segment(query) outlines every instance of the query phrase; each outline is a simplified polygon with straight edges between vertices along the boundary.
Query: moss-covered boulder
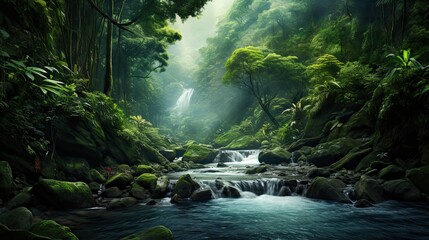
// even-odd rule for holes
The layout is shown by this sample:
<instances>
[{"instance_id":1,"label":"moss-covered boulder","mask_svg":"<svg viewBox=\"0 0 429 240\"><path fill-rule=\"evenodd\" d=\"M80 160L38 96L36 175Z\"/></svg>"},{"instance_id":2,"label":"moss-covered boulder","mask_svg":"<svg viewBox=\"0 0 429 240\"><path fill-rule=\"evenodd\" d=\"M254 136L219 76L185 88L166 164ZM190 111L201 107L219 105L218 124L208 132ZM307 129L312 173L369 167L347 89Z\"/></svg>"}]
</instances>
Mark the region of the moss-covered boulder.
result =
<instances>
[{"instance_id":1,"label":"moss-covered boulder","mask_svg":"<svg viewBox=\"0 0 429 240\"><path fill-rule=\"evenodd\" d=\"M150 198L151 196L151 194L148 189L146 189L137 183L133 183L131 187L130 192L131 196L132 196L140 200L144 200Z\"/></svg>"},{"instance_id":2,"label":"moss-covered boulder","mask_svg":"<svg viewBox=\"0 0 429 240\"><path fill-rule=\"evenodd\" d=\"M234 149L238 150L241 149L256 149L260 147L260 144L254 136L250 135L245 135L247 136L241 136L237 138L232 140L225 148L230 149Z\"/></svg>"},{"instance_id":3,"label":"moss-covered boulder","mask_svg":"<svg viewBox=\"0 0 429 240\"><path fill-rule=\"evenodd\" d=\"M191 198L194 201L205 201L209 200L213 198L213 193L211 189L209 188L199 188L192 193Z\"/></svg>"},{"instance_id":4,"label":"moss-covered boulder","mask_svg":"<svg viewBox=\"0 0 429 240\"><path fill-rule=\"evenodd\" d=\"M169 229L164 226L159 225L148 229L138 233L122 238L121 240L172 240L173 238L173 234L170 229Z\"/></svg>"},{"instance_id":5,"label":"moss-covered boulder","mask_svg":"<svg viewBox=\"0 0 429 240\"><path fill-rule=\"evenodd\" d=\"M314 148L312 150L310 154L306 156L308 162L312 163L318 167L328 166L336 162L345 156L353 149L357 147L361 144L359 141L349 138L342 138L331 141L323 143L318 145Z\"/></svg>"},{"instance_id":6,"label":"moss-covered boulder","mask_svg":"<svg viewBox=\"0 0 429 240\"><path fill-rule=\"evenodd\" d=\"M318 177L326 177L326 178L330 176L331 174L331 170L327 168L313 168L309 170L307 174L308 178L312 179Z\"/></svg>"},{"instance_id":7,"label":"moss-covered boulder","mask_svg":"<svg viewBox=\"0 0 429 240\"><path fill-rule=\"evenodd\" d=\"M51 240L51 238L46 237L37 235L28 231L24 230L14 229L10 229L6 226L2 224L0 224L0 233L1 239L14 240Z\"/></svg>"},{"instance_id":8,"label":"moss-covered boulder","mask_svg":"<svg viewBox=\"0 0 429 240\"><path fill-rule=\"evenodd\" d=\"M133 197L123 197L125 198L120 198L114 199L110 202L107 204L106 209L108 210L112 210L121 208L125 208L130 207L136 204L137 203L137 199Z\"/></svg>"},{"instance_id":9,"label":"moss-covered boulder","mask_svg":"<svg viewBox=\"0 0 429 240\"><path fill-rule=\"evenodd\" d=\"M131 184L131 181L132 183L134 179L132 175L128 173L117 173L106 181L105 185L107 188L111 187L115 187L115 186L121 189L123 189L127 186Z\"/></svg>"},{"instance_id":10,"label":"moss-covered boulder","mask_svg":"<svg viewBox=\"0 0 429 240\"><path fill-rule=\"evenodd\" d=\"M9 196L12 190L13 186L13 180L12 171L10 166L8 162L4 161L0 161L0 198L1 198Z\"/></svg>"},{"instance_id":11,"label":"moss-covered boulder","mask_svg":"<svg viewBox=\"0 0 429 240\"><path fill-rule=\"evenodd\" d=\"M68 178L67 177L68 180L77 181L82 181L88 183L93 181L91 177L90 168L90 166L86 159L77 157L60 157L57 153L56 158L56 160L59 165L59 166Z\"/></svg>"},{"instance_id":12,"label":"moss-covered boulder","mask_svg":"<svg viewBox=\"0 0 429 240\"><path fill-rule=\"evenodd\" d=\"M82 182L69 182L61 181L50 179L42 179L33 187L32 192L41 202L43 204L51 206L58 209L70 209L85 208L90 207L94 205L94 201L91 190L88 185Z\"/></svg>"},{"instance_id":13,"label":"moss-covered boulder","mask_svg":"<svg viewBox=\"0 0 429 240\"><path fill-rule=\"evenodd\" d=\"M52 239L59 240L78 240L78 239L71 231L69 227L61 225L56 222L52 220L44 220L35 224L31 227L29 231L35 234L42 236L48 237Z\"/></svg>"},{"instance_id":14,"label":"moss-covered boulder","mask_svg":"<svg viewBox=\"0 0 429 240\"><path fill-rule=\"evenodd\" d=\"M372 150L372 148L367 148L362 150L354 152L351 152L346 155L338 161L332 164L330 167L336 170L340 170L344 168L347 169L355 169L362 159L369 154Z\"/></svg>"},{"instance_id":15,"label":"moss-covered boulder","mask_svg":"<svg viewBox=\"0 0 429 240\"><path fill-rule=\"evenodd\" d=\"M102 183L106 182L106 178L97 170L95 169L91 169L90 171L90 175L93 182L94 181L98 183Z\"/></svg>"},{"instance_id":16,"label":"moss-covered boulder","mask_svg":"<svg viewBox=\"0 0 429 240\"><path fill-rule=\"evenodd\" d=\"M247 170L246 171L245 173L248 174L256 174L263 173L268 171L268 167L266 165L262 165L260 166L254 167Z\"/></svg>"},{"instance_id":17,"label":"moss-covered boulder","mask_svg":"<svg viewBox=\"0 0 429 240\"><path fill-rule=\"evenodd\" d=\"M152 192L152 198L162 198L167 194L168 188L170 181L168 177L166 176L162 176L158 178L155 189Z\"/></svg>"},{"instance_id":18,"label":"moss-covered boulder","mask_svg":"<svg viewBox=\"0 0 429 240\"><path fill-rule=\"evenodd\" d=\"M344 203L348 203L351 201L344 195L343 190L345 184L339 180L335 179L329 179L322 177L317 177L313 179L306 193L306 197L327 200L335 201Z\"/></svg>"},{"instance_id":19,"label":"moss-covered boulder","mask_svg":"<svg viewBox=\"0 0 429 240\"><path fill-rule=\"evenodd\" d=\"M158 179L156 175L149 173L143 173L135 180L136 182L137 183L146 189L150 190L151 192L154 191L157 183L157 179Z\"/></svg>"},{"instance_id":20,"label":"moss-covered boulder","mask_svg":"<svg viewBox=\"0 0 429 240\"><path fill-rule=\"evenodd\" d=\"M103 193L102 194L103 197L110 198L115 198L120 196L124 193L117 187L112 187L105 189Z\"/></svg>"},{"instance_id":21,"label":"moss-covered boulder","mask_svg":"<svg viewBox=\"0 0 429 240\"><path fill-rule=\"evenodd\" d=\"M174 150L161 150L158 152L168 160L171 162L176 158L176 154Z\"/></svg>"},{"instance_id":22,"label":"moss-covered boulder","mask_svg":"<svg viewBox=\"0 0 429 240\"><path fill-rule=\"evenodd\" d=\"M398 179L394 180L388 181L383 184L383 188L385 193L389 198L404 201L419 201L421 198L421 193L419 189L415 186L407 179Z\"/></svg>"},{"instance_id":23,"label":"moss-covered boulder","mask_svg":"<svg viewBox=\"0 0 429 240\"><path fill-rule=\"evenodd\" d=\"M23 191L16 195L10 200L7 202L6 207L10 209L16 208L19 207L28 207L32 204L34 196L29 192L25 191Z\"/></svg>"},{"instance_id":24,"label":"moss-covered boulder","mask_svg":"<svg viewBox=\"0 0 429 240\"><path fill-rule=\"evenodd\" d=\"M426 166L424 167L412 169L407 171L406 177L416 186L420 189L419 190L426 194L429 194L429 166Z\"/></svg>"},{"instance_id":25,"label":"moss-covered boulder","mask_svg":"<svg viewBox=\"0 0 429 240\"><path fill-rule=\"evenodd\" d=\"M396 165L390 165L380 170L379 174L379 178L386 180L390 180L403 178L405 175L405 171L400 167Z\"/></svg>"},{"instance_id":26,"label":"moss-covered boulder","mask_svg":"<svg viewBox=\"0 0 429 240\"><path fill-rule=\"evenodd\" d=\"M212 163L219 151L217 150L196 144L191 144L187 149L183 156L182 160L197 163L203 164Z\"/></svg>"},{"instance_id":27,"label":"moss-covered boulder","mask_svg":"<svg viewBox=\"0 0 429 240\"><path fill-rule=\"evenodd\" d=\"M221 192L221 196L225 198L240 198L241 196L240 190L237 188L233 186L226 185L222 188Z\"/></svg>"},{"instance_id":28,"label":"moss-covered boulder","mask_svg":"<svg viewBox=\"0 0 429 240\"><path fill-rule=\"evenodd\" d=\"M189 198L195 190L199 188L200 186L198 183L193 180L189 174L188 174L181 176L177 181L173 189L172 195L178 194L181 198Z\"/></svg>"},{"instance_id":29,"label":"moss-covered boulder","mask_svg":"<svg viewBox=\"0 0 429 240\"><path fill-rule=\"evenodd\" d=\"M258 161L262 163L271 164L279 164L284 162L288 162L291 157L291 153L284 149L280 147L277 147L272 150L264 150L259 153L258 157Z\"/></svg>"},{"instance_id":30,"label":"moss-covered boulder","mask_svg":"<svg viewBox=\"0 0 429 240\"><path fill-rule=\"evenodd\" d=\"M357 182L356 182L354 186L356 194L356 198L359 199L365 199L373 203L379 203L384 201L385 200L383 188L380 184L379 182L374 179L368 178L364 178Z\"/></svg>"},{"instance_id":31,"label":"moss-covered boulder","mask_svg":"<svg viewBox=\"0 0 429 240\"><path fill-rule=\"evenodd\" d=\"M144 173L155 173L155 172L154 168L148 165L138 165L135 170L135 176L139 176Z\"/></svg>"},{"instance_id":32,"label":"moss-covered boulder","mask_svg":"<svg viewBox=\"0 0 429 240\"><path fill-rule=\"evenodd\" d=\"M27 208L23 207L19 207L12 210L0 214L0 223L6 226L10 229L20 229L27 230L31 227L33 219L33 215L32 214Z\"/></svg>"}]
</instances>

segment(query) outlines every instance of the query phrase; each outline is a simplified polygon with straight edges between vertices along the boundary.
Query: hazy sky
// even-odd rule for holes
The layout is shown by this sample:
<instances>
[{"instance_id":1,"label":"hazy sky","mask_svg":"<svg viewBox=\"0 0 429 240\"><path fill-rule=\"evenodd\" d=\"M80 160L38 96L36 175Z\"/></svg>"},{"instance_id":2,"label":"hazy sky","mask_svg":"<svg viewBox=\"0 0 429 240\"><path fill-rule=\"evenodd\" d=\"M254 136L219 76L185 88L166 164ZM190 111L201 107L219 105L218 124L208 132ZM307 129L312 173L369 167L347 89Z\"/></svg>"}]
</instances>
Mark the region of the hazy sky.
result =
<instances>
[{"instance_id":1,"label":"hazy sky","mask_svg":"<svg viewBox=\"0 0 429 240\"><path fill-rule=\"evenodd\" d=\"M196 59L198 59L198 50L204 46L206 42L206 39L214 35L219 18L226 14L234 1L232 0L213 0L206 5L201 15L197 18L192 18L188 19L183 23L179 20L173 26L173 28L179 31L182 35L182 40L169 48L170 58L171 59L170 64L177 64L181 63L182 67L186 67L190 70L196 63Z\"/></svg>"}]
</instances>

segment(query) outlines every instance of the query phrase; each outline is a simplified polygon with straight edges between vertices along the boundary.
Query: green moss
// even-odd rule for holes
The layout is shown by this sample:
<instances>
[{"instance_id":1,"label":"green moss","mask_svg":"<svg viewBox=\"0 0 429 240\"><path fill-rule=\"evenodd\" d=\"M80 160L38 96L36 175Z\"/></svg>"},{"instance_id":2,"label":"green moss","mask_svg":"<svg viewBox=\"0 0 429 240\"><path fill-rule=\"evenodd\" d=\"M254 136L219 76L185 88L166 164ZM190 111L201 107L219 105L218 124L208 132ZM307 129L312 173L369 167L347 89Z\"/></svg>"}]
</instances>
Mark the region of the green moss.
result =
<instances>
[{"instance_id":1,"label":"green moss","mask_svg":"<svg viewBox=\"0 0 429 240\"><path fill-rule=\"evenodd\" d=\"M156 175L149 173L142 173L136 180L136 182L141 186L148 190L153 191L155 188L157 183L157 179L158 179Z\"/></svg>"},{"instance_id":2,"label":"green moss","mask_svg":"<svg viewBox=\"0 0 429 240\"><path fill-rule=\"evenodd\" d=\"M236 138L225 147L228 149L252 149L259 148L260 144L254 136L248 135L246 136L241 136L237 138Z\"/></svg>"},{"instance_id":3,"label":"green moss","mask_svg":"<svg viewBox=\"0 0 429 240\"><path fill-rule=\"evenodd\" d=\"M97 170L95 169L91 169L90 171L90 175L93 181L94 181L98 183L102 183L106 182L106 178Z\"/></svg>"},{"instance_id":4,"label":"green moss","mask_svg":"<svg viewBox=\"0 0 429 240\"><path fill-rule=\"evenodd\" d=\"M52 220L44 220L35 224L30 228L30 232L41 236L45 236L53 239L70 240L78 240L78 239L71 231L69 227L65 226L63 226Z\"/></svg>"},{"instance_id":5,"label":"green moss","mask_svg":"<svg viewBox=\"0 0 429 240\"><path fill-rule=\"evenodd\" d=\"M173 234L170 229L167 228L161 225L160 225L148 229L142 232L131 235L121 239L122 240L172 240L173 238Z\"/></svg>"},{"instance_id":6,"label":"green moss","mask_svg":"<svg viewBox=\"0 0 429 240\"><path fill-rule=\"evenodd\" d=\"M135 171L135 175L138 176L144 173L154 173L155 171L151 166L147 165L138 165Z\"/></svg>"},{"instance_id":7,"label":"green moss","mask_svg":"<svg viewBox=\"0 0 429 240\"><path fill-rule=\"evenodd\" d=\"M115 186L121 189L122 189L129 185L134 180L133 176L127 173L120 173L116 174L107 180L106 185L105 183L106 188L113 187Z\"/></svg>"},{"instance_id":8,"label":"green moss","mask_svg":"<svg viewBox=\"0 0 429 240\"><path fill-rule=\"evenodd\" d=\"M27 231L21 230L12 230L6 227L5 225L1 224L0 225L0 235L2 238L3 239L13 239L38 240L51 240L51 238L40 236Z\"/></svg>"},{"instance_id":9,"label":"green moss","mask_svg":"<svg viewBox=\"0 0 429 240\"><path fill-rule=\"evenodd\" d=\"M172 196L173 196L176 194L180 195L182 198L186 198L190 197L193 192L200 187L200 185L192 179L190 175L188 174L184 175L182 175L177 181L175 187L174 185Z\"/></svg>"},{"instance_id":10,"label":"green moss","mask_svg":"<svg viewBox=\"0 0 429 240\"><path fill-rule=\"evenodd\" d=\"M190 162L205 164L213 162L214 159L218 153L218 150L211 149L207 147L196 144L191 144L187 149L184 155L183 156L183 161L192 161Z\"/></svg>"}]
</instances>

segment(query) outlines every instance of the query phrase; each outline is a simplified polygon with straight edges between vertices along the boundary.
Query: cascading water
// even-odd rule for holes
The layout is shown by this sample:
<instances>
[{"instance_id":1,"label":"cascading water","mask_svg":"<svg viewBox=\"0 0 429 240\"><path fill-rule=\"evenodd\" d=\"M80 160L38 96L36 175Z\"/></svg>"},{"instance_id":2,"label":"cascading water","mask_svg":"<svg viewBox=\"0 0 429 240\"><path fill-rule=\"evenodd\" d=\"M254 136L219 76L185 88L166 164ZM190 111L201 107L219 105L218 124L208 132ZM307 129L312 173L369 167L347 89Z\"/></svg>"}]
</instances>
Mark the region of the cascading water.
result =
<instances>
[{"instance_id":1,"label":"cascading water","mask_svg":"<svg viewBox=\"0 0 429 240\"><path fill-rule=\"evenodd\" d=\"M180 114L189 107L190 103L194 90L193 88L186 88L188 89L184 89L181 95L176 102L175 109L179 114Z\"/></svg>"}]
</instances>

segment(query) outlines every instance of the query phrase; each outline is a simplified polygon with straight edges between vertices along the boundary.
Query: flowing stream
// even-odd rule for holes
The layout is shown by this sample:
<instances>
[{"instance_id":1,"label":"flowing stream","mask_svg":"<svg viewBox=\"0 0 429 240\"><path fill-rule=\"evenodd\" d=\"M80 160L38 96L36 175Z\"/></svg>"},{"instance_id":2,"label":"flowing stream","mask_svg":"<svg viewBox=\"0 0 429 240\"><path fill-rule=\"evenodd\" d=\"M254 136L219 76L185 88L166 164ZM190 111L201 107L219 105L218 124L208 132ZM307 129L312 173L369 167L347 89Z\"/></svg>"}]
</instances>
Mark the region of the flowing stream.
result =
<instances>
[{"instance_id":1,"label":"flowing stream","mask_svg":"<svg viewBox=\"0 0 429 240\"><path fill-rule=\"evenodd\" d=\"M277 196L284 180L273 178L259 178L243 174L244 169L258 164L257 159L258 151L243 151L227 155L234 156L235 161L227 162L229 168L217 168L216 163L208 164L209 168L192 170L187 172L214 191L216 198L205 202L193 202L189 201L175 205L171 204L169 197L159 200L155 206L148 206L143 203L130 208L110 211L98 208L57 214L56 220L69 226L81 240L89 239L94 240L109 240L118 239L156 225L164 225L172 230L175 239L244 239L248 240L273 239L390 239L428 239L429 233L429 203L405 203L390 201L378 204L371 208L356 208L352 205L311 199L299 196L293 196L281 197ZM222 198L216 190L216 181L218 177L239 189L241 193L242 198ZM170 178L176 179L185 173L168 174Z\"/></svg>"}]
</instances>

